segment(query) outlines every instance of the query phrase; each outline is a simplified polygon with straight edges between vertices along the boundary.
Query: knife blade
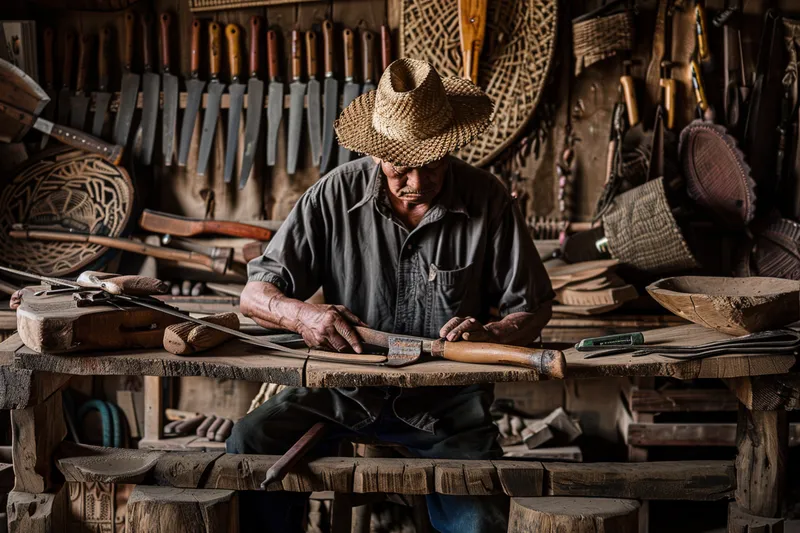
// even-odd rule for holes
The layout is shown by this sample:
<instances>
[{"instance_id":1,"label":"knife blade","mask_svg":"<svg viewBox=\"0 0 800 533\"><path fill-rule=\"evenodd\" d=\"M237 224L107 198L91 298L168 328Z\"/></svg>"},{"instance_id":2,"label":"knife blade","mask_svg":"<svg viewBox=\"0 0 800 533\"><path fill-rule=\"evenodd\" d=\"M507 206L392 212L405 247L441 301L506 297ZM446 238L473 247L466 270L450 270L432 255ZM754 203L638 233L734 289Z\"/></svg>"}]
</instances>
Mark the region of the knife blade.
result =
<instances>
[{"instance_id":1,"label":"knife blade","mask_svg":"<svg viewBox=\"0 0 800 533\"><path fill-rule=\"evenodd\" d=\"M245 85L240 82L240 30L236 24L227 24L225 31L228 43L229 62L231 73L231 83L228 88L230 98L228 119L227 142L225 153L224 170L224 183L230 183L232 179L238 144L239 128L244 97Z\"/></svg>"},{"instance_id":2,"label":"knife blade","mask_svg":"<svg viewBox=\"0 0 800 533\"><path fill-rule=\"evenodd\" d=\"M205 175L215 134L221 101L221 96L225 89L225 84L220 81L219 77L221 62L221 26L213 21L209 26L209 49L210 79L207 89L207 103L204 116L197 168L197 174L201 176Z\"/></svg>"},{"instance_id":3,"label":"knife blade","mask_svg":"<svg viewBox=\"0 0 800 533\"><path fill-rule=\"evenodd\" d=\"M141 151L139 155L142 164L151 165L160 99L160 77L154 70L155 59L151 43L153 35L153 16L149 13L144 13L141 18L144 67L144 73L142 79L143 105L139 131L141 131Z\"/></svg>"},{"instance_id":4,"label":"knife blade","mask_svg":"<svg viewBox=\"0 0 800 533\"><path fill-rule=\"evenodd\" d=\"M250 60L249 64L250 74L247 90L247 99L248 103L246 119L245 144L239 178L239 189L243 189L247 183L257 149L260 125L263 112L263 103L264 83L258 78L260 61L260 39L262 23L261 17L253 16L250 22Z\"/></svg>"},{"instance_id":5,"label":"knife blade","mask_svg":"<svg viewBox=\"0 0 800 533\"><path fill-rule=\"evenodd\" d=\"M90 37L79 32L78 35L78 64L75 91L70 100L70 127L80 130L83 130L88 110L89 102L89 97L84 93L87 70L87 55L90 44Z\"/></svg>"},{"instance_id":6,"label":"knife blade","mask_svg":"<svg viewBox=\"0 0 800 533\"><path fill-rule=\"evenodd\" d=\"M321 113L320 84L317 78L317 49L316 34L313 30L306 32L306 52L308 76L307 91L307 126L311 151L311 161L314 166L319 167L321 154Z\"/></svg>"},{"instance_id":7,"label":"knife blade","mask_svg":"<svg viewBox=\"0 0 800 533\"><path fill-rule=\"evenodd\" d=\"M172 18L171 13L165 12L160 15L161 29L162 57L163 112L162 119L162 153L164 165L171 167L175 150L175 144L174 140L176 129L178 106L178 78L171 73L170 62L170 33Z\"/></svg>"},{"instance_id":8,"label":"knife blade","mask_svg":"<svg viewBox=\"0 0 800 533\"><path fill-rule=\"evenodd\" d=\"M374 37L373 33L367 30L363 30L361 34L362 40L362 71L364 78L364 84L362 88L362 95L376 89L373 77L374 73Z\"/></svg>"},{"instance_id":9,"label":"knife blade","mask_svg":"<svg viewBox=\"0 0 800 533\"><path fill-rule=\"evenodd\" d=\"M199 79L200 47L201 22L195 18L192 23L190 64L190 78L186 80L187 96L187 103L182 122L178 160L178 166L186 167L191 141L196 124L205 82Z\"/></svg>"},{"instance_id":10,"label":"knife blade","mask_svg":"<svg viewBox=\"0 0 800 533\"><path fill-rule=\"evenodd\" d=\"M322 149L320 173L324 174L327 170L332 157L334 131L333 124L337 117L338 111L338 81L334 77L333 66L334 62L333 29L333 24L330 20L326 20L322 23L324 51L324 67L325 71L322 137Z\"/></svg>"},{"instance_id":11,"label":"knife blade","mask_svg":"<svg viewBox=\"0 0 800 533\"><path fill-rule=\"evenodd\" d=\"M44 108L42 116L51 122L55 114L57 103L57 95L54 83L54 64L53 60L54 40L54 32L52 28L46 27L43 32L44 79L45 85L44 89L49 98L49 102ZM41 141L40 148L44 149L49 140L49 135L43 135Z\"/></svg>"},{"instance_id":12,"label":"knife blade","mask_svg":"<svg viewBox=\"0 0 800 533\"><path fill-rule=\"evenodd\" d=\"M70 117L70 111L71 93L70 88L72 71L73 53L73 48L75 36L72 31L67 31L64 37L64 58L62 68L62 85L58 95L57 122L63 125L67 125Z\"/></svg>"},{"instance_id":13,"label":"knife blade","mask_svg":"<svg viewBox=\"0 0 800 533\"><path fill-rule=\"evenodd\" d=\"M111 93L107 91L109 79L108 75L111 32L110 28L103 28L100 33L98 47L98 91L94 93L95 103L95 107L92 126L92 135L96 137L101 137L108 107L110 101Z\"/></svg>"},{"instance_id":14,"label":"knife blade","mask_svg":"<svg viewBox=\"0 0 800 533\"><path fill-rule=\"evenodd\" d=\"M343 33L345 60L344 64L345 68L345 84L343 90L343 95L342 104L344 110L359 94L359 87L355 80L355 66L354 33L350 28L344 28ZM338 152L338 164L341 165L351 160L354 153L340 145Z\"/></svg>"},{"instance_id":15,"label":"knife blade","mask_svg":"<svg viewBox=\"0 0 800 533\"><path fill-rule=\"evenodd\" d=\"M276 161L278 129L282 120L284 103L284 87L283 82L279 80L278 49L277 34L272 30L267 31L267 46L270 83L268 87L267 128L267 166L274 166Z\"/></svg>"},{"instance_id":16,"label":"knife blade","mask_svg":"<svg viewBox=\"0 0 800 533\"><path fill-rule=\"evenodd\" d=\"M388 25L385 23L381 25L381 44L382 72L386 70L392 61L392 41L391 30Z\"/></svg>"},{"instance_id":17,"label":"knife blade","mask_svg":"<svg viewBox=\"0 0 800 533\"><path fill-rule=\"evenodd\" d=\"M119 107L115 119L113 135L113 142L118 145L126 146L132 121L137 99L140 79L139 75L132 72L135 21L134 14L130 11L125 14L124 73L122 77Z\"/></svg>"},{"instance_id":18,"label":"knife blade","mask_svg":"<svg viewBox=\"0 0 800 533\"><path fill-rule=\"evenodd\" d=\"M291 50L292 56L292 82L290 86L290 99L289 122L287 145L287 174L292 175L296 172L302 126L302 121L306 88L306 84L301 82L302 70L302 65L300 33L296 28L292 32Z\"/></svg>"}]
</instances>

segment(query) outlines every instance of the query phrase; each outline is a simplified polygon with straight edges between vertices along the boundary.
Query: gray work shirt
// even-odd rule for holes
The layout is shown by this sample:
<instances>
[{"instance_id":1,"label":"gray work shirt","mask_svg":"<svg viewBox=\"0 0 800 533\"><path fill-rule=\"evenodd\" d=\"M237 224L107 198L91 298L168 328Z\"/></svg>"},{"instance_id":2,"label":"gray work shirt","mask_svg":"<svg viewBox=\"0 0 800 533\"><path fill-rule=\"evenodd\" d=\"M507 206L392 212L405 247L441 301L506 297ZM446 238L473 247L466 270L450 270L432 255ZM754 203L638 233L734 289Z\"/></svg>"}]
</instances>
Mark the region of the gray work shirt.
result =
<instances>
[{"instance_id":1,"label":"gray work shirt","mask_svg":"<svg viewBox=\"0 0 800 533\"><path fill-rule=\"evenodd\" d=\"M386 332L436 338L442 326L453 316L472 316L486 323L493 308L502 317L514 312L532 312L553 299L554 292L522 216L507 191L493 175L451 157L441 193L415 229L409 230L392 212L385 190L385 178L379 165L367 156L336 168L305 192L271 241L263 256L248 263L248 280L270 282L288 296L305 301L321 286L327 303L345 305L372 328ZM409 408L405 419L394 402L397 414L416 427L428 426L432 421ZM404 390L404 398L420 396Z\"/></svg>"}]
</instances>

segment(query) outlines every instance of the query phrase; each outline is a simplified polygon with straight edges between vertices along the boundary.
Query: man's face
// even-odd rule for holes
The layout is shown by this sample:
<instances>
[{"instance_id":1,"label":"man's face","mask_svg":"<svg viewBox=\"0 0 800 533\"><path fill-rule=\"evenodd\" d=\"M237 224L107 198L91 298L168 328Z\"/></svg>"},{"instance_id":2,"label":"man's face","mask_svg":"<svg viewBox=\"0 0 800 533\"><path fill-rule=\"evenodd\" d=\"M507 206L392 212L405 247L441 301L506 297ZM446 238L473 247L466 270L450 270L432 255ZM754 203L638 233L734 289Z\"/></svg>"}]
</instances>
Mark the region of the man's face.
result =
<instances>
[{"instance_id":1,"label":"man's face","mask_svg":"<svg viewBox=\"0 0 800 533\"><path fill-rule=\"evenodd\" d=\"M387 179L387 187L390 194L402 202L410 205L431 203L442 189L448 166L445 158L431 162L421 167L398 167L384 161L375 159L381 164L383 172Z\"/></svg>"}]
</instances>

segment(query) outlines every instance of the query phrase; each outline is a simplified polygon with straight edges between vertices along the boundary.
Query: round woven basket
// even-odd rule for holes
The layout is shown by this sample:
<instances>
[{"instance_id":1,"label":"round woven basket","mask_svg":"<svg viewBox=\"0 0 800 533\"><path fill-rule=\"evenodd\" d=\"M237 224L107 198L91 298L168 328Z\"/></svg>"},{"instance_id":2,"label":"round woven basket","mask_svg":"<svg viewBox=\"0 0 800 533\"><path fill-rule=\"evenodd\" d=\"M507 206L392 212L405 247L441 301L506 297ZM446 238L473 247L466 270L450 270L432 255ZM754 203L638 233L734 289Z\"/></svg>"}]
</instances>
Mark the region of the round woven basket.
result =
<instances>
[{"instance_id":1,"label":"round woven basket","mask_svg":"<svg viewBox=\"0 0 800 533\"><path fill-rule=\"evenodd\" d=\"M496 0L488 3L485 41L479 64L478 84L490 97L496 106L493 125L473 142L455 153L459 158L478 166L484 166L516 139L535 112L552 63L556 42L557 0ZM402 56L430 61L441 76L460 76L462 71L458 22L458 3L451 0L403 0L400 34L400 50Z\"/></svg>"}]
</instances>

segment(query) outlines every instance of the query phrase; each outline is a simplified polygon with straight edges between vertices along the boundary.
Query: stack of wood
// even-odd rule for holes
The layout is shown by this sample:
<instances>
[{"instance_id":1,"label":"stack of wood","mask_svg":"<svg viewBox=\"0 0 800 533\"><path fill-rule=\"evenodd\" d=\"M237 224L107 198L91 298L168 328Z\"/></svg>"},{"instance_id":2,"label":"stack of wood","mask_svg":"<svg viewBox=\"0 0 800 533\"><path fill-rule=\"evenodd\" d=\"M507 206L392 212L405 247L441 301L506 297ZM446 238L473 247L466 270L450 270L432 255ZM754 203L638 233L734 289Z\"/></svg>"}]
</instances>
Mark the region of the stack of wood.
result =
<instances>
[{"instance_id":1,"label":"stack of wood","mask_svg":"<svg viewBox=\"0 0 800 533\"><path fill-rule=\"evenodd\" d=\"M625 282L615 271L619 263L613 259L608 259L568 264L556 261L549 261L545 264L556 294L556 302L553 311L579 315L595 315L611 311L630 301L637 299L639 295L635 287Z\"/></svg>"},{"instance_id":2,"label":"stack of wood","mask_svg":"<svg viewBox=\"0 0 800 533\"><path fill-rule=\"evenodd\" d=\"M571 417L563 408L559 407L542 419L524 417L507 413L502 415L496 422L500 431L499 442L503 448L505 457L526 457L539 459L582 460L582 454L577 446L567 446L574 442L583 432L578 420Z\"/></svg>"}]
</instances>

